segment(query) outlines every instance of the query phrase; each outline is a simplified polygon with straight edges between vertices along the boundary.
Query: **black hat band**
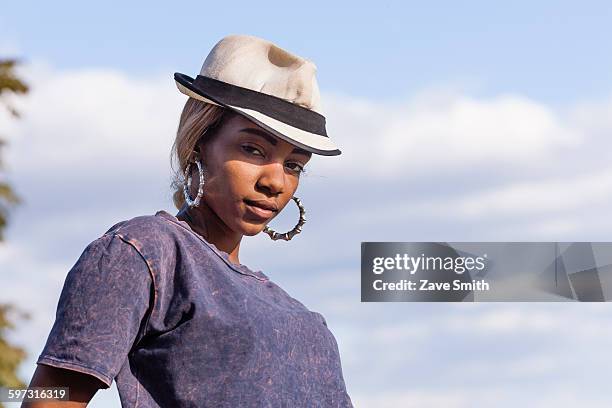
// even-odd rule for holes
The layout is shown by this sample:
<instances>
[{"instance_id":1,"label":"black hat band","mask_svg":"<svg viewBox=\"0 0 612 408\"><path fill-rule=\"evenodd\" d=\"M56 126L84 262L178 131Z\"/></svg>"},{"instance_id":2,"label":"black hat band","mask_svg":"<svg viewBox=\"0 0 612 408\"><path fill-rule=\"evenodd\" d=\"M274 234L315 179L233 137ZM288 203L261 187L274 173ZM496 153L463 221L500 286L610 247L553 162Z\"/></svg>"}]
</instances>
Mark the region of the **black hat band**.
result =
<instances>
[{"instance_id":1,"label":"black hat band","mask_svg":"<svg viewBox=\"0 0 612 408\"><path fill-rule=\"evenodd\" d=\"M322 136L327 137L325 122L325 117L319 113L277 97L228 83L204 76L198 75L191 85L192 90L213 101L225 105L230 105L246 109L251 109L263 113L272 118L299 129ZM176 73L174 78L184 85L188 85L183 79L188 76L179 77Z\"/></svg>"}]
</instances>

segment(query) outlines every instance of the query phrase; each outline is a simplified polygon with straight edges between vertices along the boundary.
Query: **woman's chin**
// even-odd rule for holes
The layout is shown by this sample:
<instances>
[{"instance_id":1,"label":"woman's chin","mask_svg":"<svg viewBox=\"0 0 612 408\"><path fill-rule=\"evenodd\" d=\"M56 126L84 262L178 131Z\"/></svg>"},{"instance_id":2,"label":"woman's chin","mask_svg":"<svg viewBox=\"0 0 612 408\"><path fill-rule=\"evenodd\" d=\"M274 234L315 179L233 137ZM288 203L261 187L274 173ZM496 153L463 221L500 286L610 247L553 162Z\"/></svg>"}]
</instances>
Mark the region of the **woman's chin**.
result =
<instances>
[{"instance_id":1,"label":"woman's chin","mask_svg":"<svg viewBox=\"0 0 612 408\"><path fill-rule=\"evenodd\" d=\"M262 232L266 225L267 224L263 224L259 223L258 224L252 223L244 223L242 227L243 235L248 236L253 236L258 234Z\"/></svg>"}]
</instances>

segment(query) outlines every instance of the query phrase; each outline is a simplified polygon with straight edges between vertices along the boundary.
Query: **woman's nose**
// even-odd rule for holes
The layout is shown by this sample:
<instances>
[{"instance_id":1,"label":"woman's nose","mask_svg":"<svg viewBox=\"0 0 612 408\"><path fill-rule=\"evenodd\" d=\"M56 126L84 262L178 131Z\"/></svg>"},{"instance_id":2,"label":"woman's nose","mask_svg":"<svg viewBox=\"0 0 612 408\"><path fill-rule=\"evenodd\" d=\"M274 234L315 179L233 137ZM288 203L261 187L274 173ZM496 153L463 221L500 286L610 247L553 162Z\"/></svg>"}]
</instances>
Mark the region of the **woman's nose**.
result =
<instances>
[{"instance_id":1,"label":"woman's nose","mask_svg":"<svg viewBox=\"0 0 612 408\"><path fill-rule=\"evenodd\" d=\"M273 195L277 195L283 192L284 185L285 181L285 173L284 164L277 162L273 162L262 166L262 173L257 183L260 188L265 189L268 194Z\"/></svg>"}]
</instances>

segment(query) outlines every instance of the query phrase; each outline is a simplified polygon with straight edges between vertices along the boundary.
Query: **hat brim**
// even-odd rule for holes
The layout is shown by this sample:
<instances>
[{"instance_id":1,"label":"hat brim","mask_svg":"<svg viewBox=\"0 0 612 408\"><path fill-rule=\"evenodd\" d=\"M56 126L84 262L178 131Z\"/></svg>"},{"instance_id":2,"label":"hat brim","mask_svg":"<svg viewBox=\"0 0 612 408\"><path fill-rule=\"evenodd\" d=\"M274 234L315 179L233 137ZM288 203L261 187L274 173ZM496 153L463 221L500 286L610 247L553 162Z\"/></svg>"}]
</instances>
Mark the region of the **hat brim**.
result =
<instances>
[{"instance_id":1,"label":"hat brim","mask_svg":"<svg viewBox=\"0 0 612 408\"><path fill-rule=\"evenodd\" d=\"M181 93L198 100L227 108L245 117L272 134L285 141L312 153L325 156L333 156L340 155L341 151L329 137L310 132L291 125L276 119L258 110L238 106L225 102L223 96L218 94L214 95L206 90L194 85L194 79L184 74L179 73L175 73L174 77L177 88ZM234 85L225 83L226 86L234 87Z\"/></svg>"}]
</instances>

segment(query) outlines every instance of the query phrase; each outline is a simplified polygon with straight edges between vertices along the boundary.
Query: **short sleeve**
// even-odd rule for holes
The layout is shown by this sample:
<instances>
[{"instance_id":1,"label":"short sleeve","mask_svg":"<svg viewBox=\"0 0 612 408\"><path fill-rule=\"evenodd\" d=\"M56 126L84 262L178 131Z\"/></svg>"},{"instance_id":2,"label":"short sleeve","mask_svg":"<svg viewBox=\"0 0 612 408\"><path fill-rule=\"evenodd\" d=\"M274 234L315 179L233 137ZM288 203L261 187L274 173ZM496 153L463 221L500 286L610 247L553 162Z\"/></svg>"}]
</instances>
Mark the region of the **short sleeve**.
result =
<instances>
[{"instance_id":1,"label":"short sleeve","mask_svg":"<svg viewBox=\"0 0 612 408\"><path fill-rule=\"evenodd\" d=\"M138 250L115 234L105 234L87 246L73 267L69 270L58 302L55 321L37 363L73 370L92 375L102 381L109 387L123 365L134 343L144 330L149 307L154 293L154 282L147 263Z\"/></svg>"}]
</instances>

